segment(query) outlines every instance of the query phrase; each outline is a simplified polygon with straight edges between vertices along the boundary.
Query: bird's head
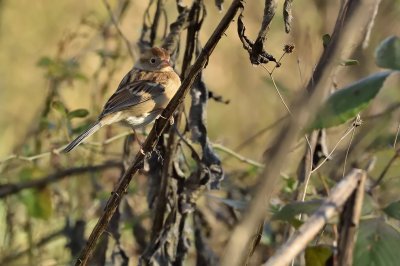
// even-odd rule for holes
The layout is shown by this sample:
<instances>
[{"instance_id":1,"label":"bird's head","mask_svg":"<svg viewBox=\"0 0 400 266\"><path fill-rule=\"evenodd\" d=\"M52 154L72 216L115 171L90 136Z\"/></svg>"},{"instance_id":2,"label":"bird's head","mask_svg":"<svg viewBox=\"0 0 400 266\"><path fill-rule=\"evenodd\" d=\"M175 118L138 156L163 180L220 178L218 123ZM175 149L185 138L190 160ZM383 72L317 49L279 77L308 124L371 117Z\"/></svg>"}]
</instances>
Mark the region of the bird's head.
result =
<instances>
[{"instance_id":1,"label":"bird's head","mask_svg":"<svg viewBox=\"0 0 400 266\"><path fill-rule=\"evenodd\" d=\"M170 56L168 52L164 49L162 48L154 47L152 48L144 51L140 58L136 64L135 67L146 71L171 71L173 70L170 64Z\"/></svg>"}]
</instances>

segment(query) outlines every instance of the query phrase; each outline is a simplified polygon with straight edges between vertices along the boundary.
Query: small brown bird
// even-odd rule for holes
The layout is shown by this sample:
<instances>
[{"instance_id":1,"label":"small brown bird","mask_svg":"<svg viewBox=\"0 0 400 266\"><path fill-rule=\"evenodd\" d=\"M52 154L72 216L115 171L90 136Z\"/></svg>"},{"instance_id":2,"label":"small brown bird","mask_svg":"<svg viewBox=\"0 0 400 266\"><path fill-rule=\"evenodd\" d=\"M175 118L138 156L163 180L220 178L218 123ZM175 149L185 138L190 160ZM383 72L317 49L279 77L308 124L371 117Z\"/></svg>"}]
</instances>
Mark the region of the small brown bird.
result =
<instances>
[{"instance_id":1,"label":"small brown bird","mask_svg":"<svg viewBox=\"0 0 400 266\"><path fill-rule=\"evenodd\" d=\"M123 122L134 129L145 126L157 118L175 94L181 83L179 76L174 70L170 64L170 56L165 49L154 47L144 52L131 71L130 70L120 83L115 93L109 98L96 122L69 144L62 152L69 152L86 139L102 127L108 125L118 122Z\"/></svg>"}]
</instances>

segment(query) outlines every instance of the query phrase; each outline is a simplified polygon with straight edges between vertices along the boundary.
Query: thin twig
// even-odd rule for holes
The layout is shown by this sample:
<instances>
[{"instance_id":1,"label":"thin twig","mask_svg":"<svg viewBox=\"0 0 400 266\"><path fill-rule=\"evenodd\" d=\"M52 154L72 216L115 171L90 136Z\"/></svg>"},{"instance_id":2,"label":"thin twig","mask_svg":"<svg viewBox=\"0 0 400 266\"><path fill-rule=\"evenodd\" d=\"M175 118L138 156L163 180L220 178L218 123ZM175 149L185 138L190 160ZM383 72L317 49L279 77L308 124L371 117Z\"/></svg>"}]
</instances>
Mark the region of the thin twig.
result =
<instances>
[{"instance_id":1,"label":"thin twig","mask_svg":"<svg viewBox=\"0 0 400 266\"><path fill-rule=\"evenodd\" d=\"M381 1L382 0L376 0L373 9L373 11L370 17L370 20L367 26L365 35L364 39L362 43L362 48L365 49L368 47L371 34L373 26L374 26L376 17L378 13L379 8Z\"/></svg>"},{"instance_id":2,"label":"thin twig","mask_svg":"<svg viewBox=\"0 0 400 266\"><path fill-rule=\"evenodd\" d=\"M60 237L62 237L65 232L65 228L64 228L60 230L49 234L38 241L32 245L22 250L13 252L8 255L4 256L0 262L0 265L16 265L16 264L12 264L11 262L20 258L25 255L28 255L32 250L34 248L38 249L46 245Z\"/></svg>"},{"instance_id":3,"label":"thin twig","mask_svg":"<svg viewBox=\"0 0 400 266\"><path fill-rule=\"evenodd\" d=\"M59 154L59 153L62 149L59 148L49 152L46 152L31 156L24 156L16 154L12 154L7 156L1 160L0 159L0 164L2 164L15 159L23 161L32 162L38 159L46 157L51 155L52 154Z\"/></svg>"},{"instance_id":4,"label":"thin twig","mask_svg":"<svg viewBox=\"0 0 400 266\"><path fill-rule=\"evenodd\" d=\"M212 146L212 147L216 149L227 153L236 158L242 162L246 163L259 168L262 168L266 167L262 164L251 159L249 159L222 145L213 143Z\"/></svg>"},{"instance_id":5,"label":"thin twig","mask_svg":"<svg viewBox=\"0 0 400 266\"><path fill-rule=\"evenodd\" d=\"M279 59L278 58L277 64L275 64L270 72L267 70L270 74L271 76L275 70L275 68L276 70L279 65L280 67L281 61L283 58L287 53L284 49L284 52Z\"/></svg>"},{"instance_id":6,"label":"thin twig","mask_svg":"<svg viewBox=\"0 0 400 266\"><path fill-rule=\"evenodd\" d=\"M274 69L277 67L275 66L271 72L263 65L262 66L267 72L268 73L276 91L286 109L291 117L293 118L293 115L285 101L276 84L272 74ZM301 201L304 201L305 199L307 189L311 175L312 171L312 160L310 160L310 168L309 168L307 177L306 177L304 189L301 199ZM313 151L312 146L307 136L308 135L304 135L310 154L310 158L312 158L312 155ZM285 51L280 58L278 62L278 64L286 53ZM300 215L299 219L300 217L301 219L301 213Z\"/></svg>"},{"instance_id":7,"label":"thin twig","mask_svg":"<svg viewBox=\"0 0 400 266\"><path fill-rule=\"evenodd\" d=\"M305 135L307 142L308 149L305 152L305 154L302 161L301 162L303 167L304 167L303 171L300 172L299 175L304 175L298 177L298 180L304 182L304 186L300 186L302 185L300 181L297 189L297 192L294 193L295 198L293 199L298 200L298 191L299 191L301 187L303 187L303 190L301 194L300 200L304 203L306 196L308 187L310 179L311 179L311 173L313 166L313 156L315 152L316 142L317 144L318 138L318 132L313 131L310 135L310 137L311 141L308 140L308 136L306 135ZM300 213L298 217L299 220L303 219L302 218L302 213Z\"/></svg>"},{"instance_id":8,"label":"thin twig","mask_svg":"<svg viewBox=\"0 0 400 266\"><path fill-rule=\"evenodd\" d=\"M345 174L346 166L348 157L352 142L353 141L356 130L356 128L355 128L352 133L351 137L349 141L348 148L347 146L344 162L343 167L343 171L342 178L344 178Z\"/></svg>"},{"instance_id":9,"label":"thin twig","mask_svg":"<svg viewBox=\"0 0 400 266\"><path fill-rule=\"evenodd\" d=\"M377 119L392 113L393 112L400 108L400 103L395 103L393 104L392 104L387 108L379 113L366 116L364 116L364 120L368 120Z\"/></svg>"},{"instance_id":10,"label":"thin twig","mask_svg":"<svg viewBox=\"0 0 400 266\"><path fill-rule=\"evenodd\" d=\"M64 148L65 148L67 144L57 148L50 150L52 151L47 151L42 153L30 156L25 156L16 154L12 154L7 156L0 160L0 165L14 159L24 161L30 162L47 157L53 154L55 154L59 155ZM132 134L132 131L127 131L114 136L104 140L104 141L99 142L95 142L87 141L81 144L83 145L87 144L95 146L102 146L107 145L122 138L131 134Z\"/></svg>"},{"instance_id":11,"label":"thin twig","mask_svg":"<svg viewBox=\"0 0 400 266\"><path fill-rule=\"evenodd\" d=\"M273 83L275 89L277 93L281 100L281 101L284 105L286 109L291 116L293 116L292 113L289 108L284 99L282 95L277 87L277 86L271 72L269 72L267 68L263 65L262 66L268 73L270 78Z\"/></svg>"},{"instance_id":12,"label":"thin twig","mask_svg":"<svg viewBox=\"0 0 400 266\"><path fill-rule=\"evenodd\" d=\"M399 123L396 133L395 139L393 145L394 150L396 147L398 137L400 130L400 123Z\"/></svg>"},{"instance_id":13,"label":"thin twig","mask_svg":"<svg viewBox=\"0 0 400 266\"><path fill-rule=\"evenodd\" d=\"M382 181L386 175L388 171L391 167L392 165L396 160L396 159L400 157L400 150L396 150L395 154L392 157L384 168L383 170L375 182L371 187L370 190L371 190L379 185Z\"/></svg>"},{"instance_id":14,"label":"thin twig","mask_svg":"<svg viewBox=\"0 0 400 266\"><path fill-rule=\"evenodd\" d=\"M266 127L260 130L253 135L249 137L241 143L234 149L238 151L241 150L246 146L250 144L256 139L261 136L265 133L274 128L286 120L289 116L287 115L285 115Z\"/></svg>"},{"instance_id":15,"label":"thin twig","mask_svg":"<svg viewBox=\"0 0 400 266\"><path fill-rule=\"evenodd\" d=\"M324 159L320 164L313 169L312 168L311 174L318 170L327 160L331 159L331 157L333 153L341 142L342 141L355 129L355 126L353 125L347 129L345 133L339 140L332 149L330 153Z\"/></svg>"},{"instance_id":16,"label":"thin twig","mask_svg":"<svg viewBox=\"0 0 400 266\"><path fill-rule=\"evenodd\" d=\"M117 31L120 36L124 41L126 45L130 56L133 62L135 59L134 53L133 51L130 42L126 36L123 33L118 24L118 21L113 12L107 0L103 0L104 5L105 5L111 19Z\"/></svg>"}]
</instances>

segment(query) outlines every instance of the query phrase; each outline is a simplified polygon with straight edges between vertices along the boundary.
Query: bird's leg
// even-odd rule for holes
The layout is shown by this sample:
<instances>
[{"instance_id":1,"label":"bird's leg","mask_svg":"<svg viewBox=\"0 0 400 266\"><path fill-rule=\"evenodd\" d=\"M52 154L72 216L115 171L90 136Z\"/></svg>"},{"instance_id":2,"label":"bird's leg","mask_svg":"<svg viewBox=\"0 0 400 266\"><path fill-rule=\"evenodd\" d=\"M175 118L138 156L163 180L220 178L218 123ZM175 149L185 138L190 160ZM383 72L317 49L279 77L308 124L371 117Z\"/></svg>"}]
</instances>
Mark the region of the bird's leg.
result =
<instances>
[{"instance_id":1,"label":"bird's leg","mask_svg":"<svg viewBox=\"0 0 400 266\"><path fill-rule=\"evenodd\" d=\"M139 138L134 127L132 125L131 128L133 131L135 138L138 143L140 147L140 152L144 155L146 155L142 147L143 147L143 144Z\"/></svg>"}]
</instances>

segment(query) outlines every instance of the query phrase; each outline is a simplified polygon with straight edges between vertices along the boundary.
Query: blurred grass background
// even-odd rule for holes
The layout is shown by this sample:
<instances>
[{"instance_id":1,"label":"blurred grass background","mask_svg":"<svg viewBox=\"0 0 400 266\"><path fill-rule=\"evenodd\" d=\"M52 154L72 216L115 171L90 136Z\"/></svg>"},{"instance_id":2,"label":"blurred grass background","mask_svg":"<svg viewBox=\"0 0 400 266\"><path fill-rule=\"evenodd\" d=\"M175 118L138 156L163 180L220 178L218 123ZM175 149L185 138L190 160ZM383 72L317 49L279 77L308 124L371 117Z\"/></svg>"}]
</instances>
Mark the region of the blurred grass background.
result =
<instances>
[{"instance_id":1,"label":"blurred grass background","mask_svg":"<svg viewBox=\"0 0 400 266\"><path fill-rule=\"evenodd\" d=\"M80 22L84 18L96 21L105 21L110 18L102 1L50 0L0 0L0 159L12 153L16 143L24 143L24 136L43 106L48 87L43 69L37 66L38 60L44 56L52 57L56 54L59 41L78 28L85 35L75 40L66 48L65 57L76 56L76 52L87 46L87 41L95 34L92 29L81 26ZM231 101L227 106L210 100L208 107L208 127L210 140L233 149L253 134L284 116L286 112L265 70L261 67L254 67L249 63L248 56L237 37L236 24L232 23L225 36L216 48L204 73L204 77L209 89ZM332 31L340 1L315 0L311 1L294 1L293 6L294 19L292 33L288 35L284 33L282 14L282 3L278 3L278 10L272 23L266 44L267 50L277 58L281 57L283 46L292 42L296 47L294 53L284 57L281 67L273 73L279 88L288 101L299 94L310 75L322 50L322 35ZM332 81L340 88L352 81L378 70L374 63L373 52L378 43L390 35L400 35L400 26L398 20L400 12L400 1L384 1L381 6L372 32L369 46L366 50L359 49L352 59L359 60L359 65L341 68L339 78L332 76ZM93 110L93 94L98 92L97 84L91 79L100 62L96 51L102 47L95 42L86 47L86 54L80 62L80 71L89 79L70 83L63 83L60 96L70 110L84 108L90 110L90 117L94 120L99 110ZM134 46L140 35L143 14L148 2L133 0L126 15L122 21L121 29ZM244 16L248 36L256 38L262 17L263 1L247 1ZM374 113L384 109L391 103L400 101L399 88L393 87L397 83L392 77L367 112ZM133 64L124 45L123 57L104 97L96 102L98 109L113 92L124 75ZM274 132L264 134L242 149L241 154L259 162ZM207 17L199 38L204 44L223 15L216 9L213 1L207 1ZM288 155L286 172L294 173L300 159L301 150ZM75 205L91 205L88 193L78 189ZM60 146L69 142L65 133L50 137L48 141ZM65 220L54 219L48 223L34 223L38 233ZM244 167L232 158L223 164L227 172ZM167 1L167 8L170 23L176 18L175 1ZM330 148L346 127L329 130L333 139L328 144ZM72 181L72 189L90 185L90 181L83 179ZM144 181L139 179L137 184L132 185L137 197L145 197L145 193L139 189ZM397 125L396 121L385 124L386 133L395 133ZM75 216L92 216L94 207L88 211L84 209L76 210ZM376 173L380 171L387 158L385 154L378 154L379 158ZM112 143L112 150L121 151L122 141ZM395 186L386 197L392 197L400 190ZM60 254L53 256L65 258L65 250L53 249ZM399 165L391 169L390 175L395 178ZM114 133L127 130L119 126L113 126ZM115 180L106 178L110 189ZM19 181L11 175L7 175L8 180ZM146 205L140 205L138 212L146 209ZM110 1L111 6L115 5L116 1ZM98 135L106 135L104 130ZM230 0L224 6L229 7Z\"/></svg>"}]
</instances>

